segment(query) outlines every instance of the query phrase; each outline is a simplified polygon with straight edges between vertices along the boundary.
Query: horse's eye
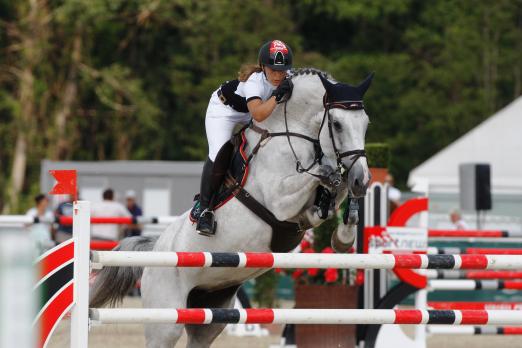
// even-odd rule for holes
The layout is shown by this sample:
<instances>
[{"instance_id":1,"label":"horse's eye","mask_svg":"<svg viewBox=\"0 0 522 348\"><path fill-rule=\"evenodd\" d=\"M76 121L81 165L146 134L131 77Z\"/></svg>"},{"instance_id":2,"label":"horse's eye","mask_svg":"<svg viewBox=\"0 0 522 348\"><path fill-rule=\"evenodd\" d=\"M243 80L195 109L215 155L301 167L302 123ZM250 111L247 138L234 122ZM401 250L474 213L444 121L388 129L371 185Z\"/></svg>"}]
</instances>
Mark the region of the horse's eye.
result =
<instances>
[{"instance_id":1,"label":"horse's eye","mask_svg":"<svg viewBox=\"0 0 522 348\"><path fill-rule=\"evenodd\" d=\"M334 120L333 124L336 131L341 131L342 129L342 125L339 123L341 122L335 121Z\"/></svg>"}]
</instances>

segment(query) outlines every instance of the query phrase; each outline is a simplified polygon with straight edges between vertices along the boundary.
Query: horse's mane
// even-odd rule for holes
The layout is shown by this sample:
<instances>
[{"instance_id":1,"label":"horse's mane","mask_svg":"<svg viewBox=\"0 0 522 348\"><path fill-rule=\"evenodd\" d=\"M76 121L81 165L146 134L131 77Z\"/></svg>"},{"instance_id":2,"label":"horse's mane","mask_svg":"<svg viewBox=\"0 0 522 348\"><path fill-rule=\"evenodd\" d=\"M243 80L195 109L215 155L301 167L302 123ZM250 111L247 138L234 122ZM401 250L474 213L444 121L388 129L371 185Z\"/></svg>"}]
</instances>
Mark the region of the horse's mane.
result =
<instances>
[{"instance_id":1,"label":"horse's mane","mask_svg":"<svg viewBox=\"0 0 522 348\"><path fill-rule=\"evenodd\" d=\"M329 80L334 80L332 76L328 73L319 69L311 67L307 67L305 68L291 69L289 73L290 80L291 79L299 76L310 75L320 75L328 79Z\"/></svg>"}]
</instances>

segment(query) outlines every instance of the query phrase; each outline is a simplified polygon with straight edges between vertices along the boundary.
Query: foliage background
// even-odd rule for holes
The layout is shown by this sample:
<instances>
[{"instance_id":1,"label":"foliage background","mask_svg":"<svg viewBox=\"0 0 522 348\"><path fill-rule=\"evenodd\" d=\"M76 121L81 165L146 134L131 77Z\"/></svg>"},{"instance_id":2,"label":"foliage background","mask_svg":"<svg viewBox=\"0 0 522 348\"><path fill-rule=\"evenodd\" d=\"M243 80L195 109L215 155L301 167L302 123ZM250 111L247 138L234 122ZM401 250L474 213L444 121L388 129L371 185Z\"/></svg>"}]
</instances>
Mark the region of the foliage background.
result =
<instances>
[{"instance_id":1,"label":"foliage background","mask_svg":"<svg viewBox=\"0 0 522 348\"><path fill-rule=\"evenodd\" d=\"M156 160L202 160L206 155L204 116L210 94L222 81L233 78L242 62L255 62L258 48L265 40L280 38L291 45L296 55L296 66L314 66L328 71L340 81L356 83L372 71L377 73L367 97L367 108L372 122L367 135L368 142L388 142L392 154L390 167L398 182L404 184L409 170L519 96L522 88L522 0L481 1L477 0L359 0L337 1L318 0L290 1L259 0L238 2L231 0L194 1L190 0L0 0L0 210L13 213L26 210L32 196L37 193L40 159L67 160L145 159Z\"/></svg>"}]
</instances>

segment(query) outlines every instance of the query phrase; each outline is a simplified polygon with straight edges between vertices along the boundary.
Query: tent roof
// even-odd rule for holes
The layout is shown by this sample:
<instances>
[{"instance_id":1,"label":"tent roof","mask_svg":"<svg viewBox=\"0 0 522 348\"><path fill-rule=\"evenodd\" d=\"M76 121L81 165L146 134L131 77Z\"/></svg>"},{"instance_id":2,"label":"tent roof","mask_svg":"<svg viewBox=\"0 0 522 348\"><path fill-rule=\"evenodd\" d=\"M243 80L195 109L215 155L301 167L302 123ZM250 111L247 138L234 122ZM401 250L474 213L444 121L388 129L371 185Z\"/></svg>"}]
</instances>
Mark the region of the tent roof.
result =
<instances>
[{"instance_id":1,"label":"tent roof","mask_svg":"<svg viewBox=\"0 0 522 348\"><path fill-rule=\"evenodd\" d=\"M458 169L460 163L489 163L491 167L491 180L493 193L522 194L522 96L511 103L427 160L409 173L408 185L412 188L429 184L429 192L458 192L459 178Z\"/></svg>"}]
</instances>

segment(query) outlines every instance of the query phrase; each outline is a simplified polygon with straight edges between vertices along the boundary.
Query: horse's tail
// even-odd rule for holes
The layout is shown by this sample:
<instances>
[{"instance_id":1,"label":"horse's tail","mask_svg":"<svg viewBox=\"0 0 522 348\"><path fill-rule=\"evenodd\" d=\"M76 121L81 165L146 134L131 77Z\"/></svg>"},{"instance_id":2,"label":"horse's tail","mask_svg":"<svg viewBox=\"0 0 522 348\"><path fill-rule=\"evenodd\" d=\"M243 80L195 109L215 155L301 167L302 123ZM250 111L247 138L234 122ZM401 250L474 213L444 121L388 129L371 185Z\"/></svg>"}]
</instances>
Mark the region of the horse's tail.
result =
<instances>
[{"instance_id":1,"label":"horse's tail","mask_svg":"<svg viewBox=\"0 0 522 348\"><path fill-rule=\"evenodd\" d=\"M101 271L97 273L95 281L90 290L90 307L98 308L109 302L110 307L122 302L123 298L142 276L143 267L104 267ZM158 237L140 237L131 237L123 239L114 250L127 251L152 251Z\"/></svg>"}]
</instances>

